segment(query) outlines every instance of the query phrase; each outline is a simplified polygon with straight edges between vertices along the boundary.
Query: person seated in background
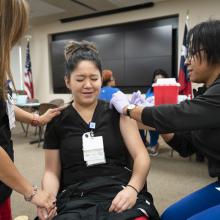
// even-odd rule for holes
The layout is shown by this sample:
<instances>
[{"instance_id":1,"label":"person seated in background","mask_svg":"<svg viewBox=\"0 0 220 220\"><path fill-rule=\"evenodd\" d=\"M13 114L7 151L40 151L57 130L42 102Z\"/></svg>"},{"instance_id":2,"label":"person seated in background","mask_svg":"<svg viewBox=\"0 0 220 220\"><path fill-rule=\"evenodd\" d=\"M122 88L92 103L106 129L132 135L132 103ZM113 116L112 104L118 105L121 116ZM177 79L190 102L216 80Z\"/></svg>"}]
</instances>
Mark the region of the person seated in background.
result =
<instances>
[{"instance_id":1,"label":"person seated in background","mask_svg":"<svg viewBox=\"0 0 220 220\"><path fill-rule=\"evenodd\" d=\"M147 147L148 151L151 156L157 156L158 154L159 145L158 141L159 137L159 132L157 131L149 130L150 140L150 142L148 146ZM151 84L151 86L147 91L145 95L147 100L150 97L154 96L153 87L152 88L153 83L156 83L157 79L162 78L168 78L168 74L162 69L156 69L154 72Z\"/></svg>"},{"instance_id":2,"label":"person seated in background","mask_svg":"<svg viewBox=\"0 0 220 220\"><path fill-rule=\"evenodd\" d=\"M115 92L119 91L119 89L117 88L115 88L116 82L115 84L115 79L114 79L112 71L106 69L102 71L102 87L100 92L99 99L104 100L109 102L111 100L112 96Z\"/></svg>"},{"instance_id":3,"label":"person seated in background","mask_svg":"<svg viewBox=\"0 0 220 220\"><path fill-rule=\"evenodd\" d=\"M66 69L65 82L67 87L71 92L74 97L74 101L55 119L48 125L46 130L44 147L45 151L45 170L42 182L42 186L44 190L57 197L57 216L56 209L49 213L48 219L61 220L80 220L117 220L140 219L158 220L159 216L153 204L153 200L151 194L147 191L145 182L150 168L150 160L146 149L139 135L136 122L125 116L120 116L115 109L111 109L108 102L102 100L98 100L102 82L101 75L102 71L100 57L95 45L86 41L79 42L73 41L65 48ZM45 208L38 208L38 216L44 220ZM133 162L133 166L130 170L128 155L131 155Z\"/></svg>"}]
</instances>

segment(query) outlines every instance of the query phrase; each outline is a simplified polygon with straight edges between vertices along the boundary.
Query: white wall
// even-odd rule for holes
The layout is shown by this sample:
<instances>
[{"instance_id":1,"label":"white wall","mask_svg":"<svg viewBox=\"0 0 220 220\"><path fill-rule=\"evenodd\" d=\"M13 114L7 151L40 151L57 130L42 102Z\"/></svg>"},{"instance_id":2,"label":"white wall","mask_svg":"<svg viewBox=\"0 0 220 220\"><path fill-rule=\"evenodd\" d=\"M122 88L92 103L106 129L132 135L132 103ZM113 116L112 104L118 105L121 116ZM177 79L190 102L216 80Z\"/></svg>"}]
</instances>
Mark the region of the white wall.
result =
<instances>
[{"instance_id":1,"label":"white wall","mask_svg":"<svg viewBox=\"0 0 220 220\"><path fill-rule=\"evenodd\" d=\"M24 88L24 82L23 84L24 78L24 72L26 53L26 48L27 42L25 38L18 43L18 44L13 47L10 53L11 64L10 66L12 74L15 84L17 90L23 90Z\"/></svg>"},{"instance_id":2,"label":"white wall","mask_svg":"<svg viewBox=\"0 0 220 220\"><path fill-rule=\"evenodd\" d=\"M23 72L22 68L23 64L20 63L21 56L20 53L20 45L16 45L12 50L10 54L11 64L11 68L12 74L15 84L17 90L21 90L23 86L23 76L22 72Z\"/></svg>"},{"instance_id":3,"label":"white wall","mask_svg":"<svg viewBox=\"0 0 220 220\"><path fill-rule=\"evenodd\" d=\"M189 8L190 18L189 25L191 27L200 22L209 19L209 18L220 19L220 15L219 11L220 7L220 0L170 0L157 3L156 2L154 8L144 9L100 17L67 23L62 24L59 22L38 26L32 27L31 52L32 66L35 90L36 97L43 101L49 101L54 98L64 98L67 102L71 95L63 94L53 94L50 67L48 36L54 33L70 31L110 25L115 24L141 20L177 14L179 15L179 37L178 41L179 47L179 55L181 46L186 13Z\"/></svg>"}]
</instances>

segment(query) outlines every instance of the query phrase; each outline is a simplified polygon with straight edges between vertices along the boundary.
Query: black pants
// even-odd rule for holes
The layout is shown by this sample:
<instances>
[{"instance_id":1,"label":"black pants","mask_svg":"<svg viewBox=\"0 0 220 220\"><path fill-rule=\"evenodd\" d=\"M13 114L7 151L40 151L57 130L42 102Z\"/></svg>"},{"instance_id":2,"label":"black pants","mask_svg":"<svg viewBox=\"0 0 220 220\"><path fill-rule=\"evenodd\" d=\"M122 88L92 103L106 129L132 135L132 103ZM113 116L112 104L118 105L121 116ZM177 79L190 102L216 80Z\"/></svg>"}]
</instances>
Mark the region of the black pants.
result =
<instances>
[{"instance_id":1,"label":"black pants","mask_svg":"<svg viewBox=\"0 0 220 220\"><path fill-rule=\"evenodd\" d=\"M123 189L122 185L126 185L123 181L110 177L98 177L90 179L88 182L78 183L73 185L69 187L63 192L59 194L57 200L58 214L53 220L126 220L133 219L140 216L145 216L142 210L147 213L151 220L159 220L159 215L153 204L153 200L151 194L144 190L138 195L137 201L134 207L121 213L117 213L113 212L109 213L108 210L110 206L112 201L118 192Z\"/></svg>"}]
</instances>

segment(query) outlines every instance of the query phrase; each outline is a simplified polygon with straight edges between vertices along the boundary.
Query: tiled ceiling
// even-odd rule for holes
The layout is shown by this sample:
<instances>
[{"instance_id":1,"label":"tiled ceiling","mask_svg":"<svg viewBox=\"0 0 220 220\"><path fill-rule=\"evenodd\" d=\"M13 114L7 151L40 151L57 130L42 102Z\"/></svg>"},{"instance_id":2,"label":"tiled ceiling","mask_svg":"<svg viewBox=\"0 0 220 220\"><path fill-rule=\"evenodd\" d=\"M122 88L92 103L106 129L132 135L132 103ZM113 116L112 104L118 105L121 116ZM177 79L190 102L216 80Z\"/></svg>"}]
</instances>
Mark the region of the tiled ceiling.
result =
<instances>
[{"instance_id":1,"label":"tiled ceiling","mask_svg":"<svg viewBox=\"0 0 220 220\"><path fill-rule=\"evenodd\" d=\"M167 1L165 0L29 0L30 4L31 11L30 18L30 22L32 25L36 24L40 24L52 22L62 19L73 17L83 16L107 11L112 10L121 9L127 7L153 2L154 3L161 1Z\"/></svg>"}]
</instances>

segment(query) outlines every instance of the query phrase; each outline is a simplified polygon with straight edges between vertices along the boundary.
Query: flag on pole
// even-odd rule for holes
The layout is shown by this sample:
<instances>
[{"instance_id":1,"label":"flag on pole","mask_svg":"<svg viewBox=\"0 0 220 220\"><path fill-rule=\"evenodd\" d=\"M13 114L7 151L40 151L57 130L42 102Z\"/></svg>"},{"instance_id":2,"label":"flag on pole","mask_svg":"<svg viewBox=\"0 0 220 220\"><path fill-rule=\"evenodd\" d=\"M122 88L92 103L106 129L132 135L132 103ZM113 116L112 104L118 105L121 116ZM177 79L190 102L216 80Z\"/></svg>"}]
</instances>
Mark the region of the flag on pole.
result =
<instances>
[{"instance_id":1,"label":"flag on pole","mask_svg":"<svg viewBox=\"0 0 220 220\"><path fill-rule=\"evenodd\" d=\"M24 89L27 94L27 95L29 99L33 99L34 97L33 78L32 80L31 60L30 57L30 44L29 40L27 41L26 54L25 70L24 75Z\"/></svg>"},{"instance_id":2,"label":"flag on pole","mask_svg":"<svg viewBox=\"0 0 220 220\"><path fill-rule=\"evenodd\" d=\"M180 84L180 92L178 92L182 95L190 96L191 99L192 97L192 86L190 80L189 82L188 70L187 72L187 67L184 65L187 53L186 38L187 38L188 30L188 14L187 17L184 29L183 43L181 49L180 67L179 70L178 81Z\"/></svg>"}]
</instances>

